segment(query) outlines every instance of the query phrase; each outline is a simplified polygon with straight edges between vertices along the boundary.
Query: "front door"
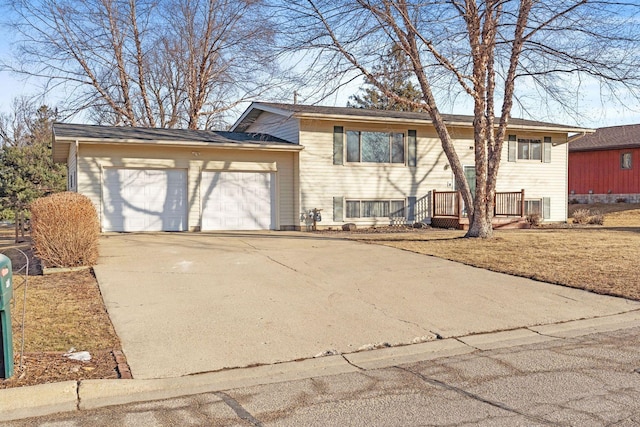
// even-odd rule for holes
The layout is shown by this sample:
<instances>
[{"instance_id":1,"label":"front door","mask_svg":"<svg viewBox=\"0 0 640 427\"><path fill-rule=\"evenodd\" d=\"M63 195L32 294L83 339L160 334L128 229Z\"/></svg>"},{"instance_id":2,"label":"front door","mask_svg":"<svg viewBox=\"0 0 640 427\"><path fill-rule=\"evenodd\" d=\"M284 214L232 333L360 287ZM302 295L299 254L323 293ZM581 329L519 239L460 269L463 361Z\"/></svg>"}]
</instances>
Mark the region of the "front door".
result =
<instances>
[{"instance_id":1,"label":"front door","mask_svg":"<svg viewBox=\"0 0 640 427\"><path fill-rule=\"evenodd\" d=\"M464 169L465 177L468 183L472 197L475 198L476 182L476 175L475 166L464 166Z\"/></svg>"}]
</instances>

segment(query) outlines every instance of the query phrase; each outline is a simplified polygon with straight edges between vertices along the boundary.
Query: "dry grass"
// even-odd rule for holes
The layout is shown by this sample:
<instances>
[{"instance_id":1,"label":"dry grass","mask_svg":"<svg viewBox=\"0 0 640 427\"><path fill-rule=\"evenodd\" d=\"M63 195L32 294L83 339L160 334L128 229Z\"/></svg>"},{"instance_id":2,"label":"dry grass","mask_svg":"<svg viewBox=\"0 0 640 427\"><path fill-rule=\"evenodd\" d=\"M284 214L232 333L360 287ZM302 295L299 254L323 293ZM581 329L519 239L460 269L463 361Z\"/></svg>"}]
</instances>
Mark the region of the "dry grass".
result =
<instances>
[{"instance_id":1,"label":"dry grass","mask_svg":"<svg viewBox=\"0 0 640 427\"><path fill-rule=\"evenodd\" d=\"M21 347L21 328L24 288L22 277L18 273L14 277L14 302L11 307L15 363L15 374L10 380L0 380L0 389L4 388L59 381L95 378L117 378L116 362L111 352L115 349L120 349L120 343L105 309L101 295L95 278L89 270L79 272L63 273L45 276L29 275L26 296L25 349L23 370L18 367ZM21 258L14 250L12 230L5 227L0 227L0 251L9 254L15 270L22 264ZM79 351L90 351L93 359L86 363L71 361L61 356L72 347ZM29 252L29 242L18 245L24 252ZM32 268L32 274L38 269Z\"/></svg>"},{"instance_id":2,"label":"dry grass","mask_svg":"<svg viewBox=\"0 0 640 427\"><path fill-rule=\"evenodd\" d=\"M619 296L640 301L640 277L638 266L640 255L640 210L637 206L628 204L616 204L633 209L624 211L615 205L607 208L593 207L601 211L606 211L604 227L592 226L557 229L509 230L496 231L494 240L463 239L464 232L456 231L433 230L423 233L384 235L358 235L353 238L443 258L486 269L592 291L597 293ZM587 205L576 205L583 209Z\"/></svg>"},{"instance_id":3,"label":"dry grass","mask_svg":"<svg viewBox=\"0 0 640 427\"><path fill-rule=\"evenodd\" d=\"M27 292L26 315L25 352L45 351L63 352L73 347L79 350L89 350L112 349L118 347L119 343L103 304L100 292L95 279L89 270L76 272L62 273L44 276L29 276ZM22 293L19 289L15 296L16 304L13 319L14 326L19 326L20 316L22 312ZM14 336L20 337L17 329Z\"/></svg>"}]
</instances>

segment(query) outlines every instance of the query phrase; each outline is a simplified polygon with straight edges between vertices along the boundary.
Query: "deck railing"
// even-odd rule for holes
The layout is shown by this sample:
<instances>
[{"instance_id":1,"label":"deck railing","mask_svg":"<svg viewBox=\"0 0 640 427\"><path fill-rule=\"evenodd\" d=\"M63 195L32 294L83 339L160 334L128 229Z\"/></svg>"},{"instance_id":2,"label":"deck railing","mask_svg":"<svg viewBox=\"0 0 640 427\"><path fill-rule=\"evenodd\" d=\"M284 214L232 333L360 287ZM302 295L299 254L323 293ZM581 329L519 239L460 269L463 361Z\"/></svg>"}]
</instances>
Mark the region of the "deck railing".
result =
<instances>
[{"instance_id":1,"label":"deck railing","mask_svg":"<svg viewBox=\"0 0 640 427\"><path fill-rule=\"evenodd\" d=\"M465 205L460 192L458 191L438 191L434 189L432 192L433 217L452 218L463 218L467 216ZM524 217L525 193L523 188L520 192L496 192L494 200L494 216Z\"/></svg>"}]
</instances>

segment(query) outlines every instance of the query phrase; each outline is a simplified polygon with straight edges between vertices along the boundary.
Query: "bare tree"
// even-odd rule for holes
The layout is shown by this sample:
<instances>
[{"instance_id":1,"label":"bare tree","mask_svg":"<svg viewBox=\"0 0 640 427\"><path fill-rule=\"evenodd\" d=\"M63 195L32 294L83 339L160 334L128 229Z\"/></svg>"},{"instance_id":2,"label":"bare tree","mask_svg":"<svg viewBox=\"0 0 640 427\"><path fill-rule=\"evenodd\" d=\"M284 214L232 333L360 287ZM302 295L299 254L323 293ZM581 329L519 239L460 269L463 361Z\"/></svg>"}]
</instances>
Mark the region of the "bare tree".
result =
<instances>
[{"instance_id":1,"label":"bare tree","mask_svg":"<svg viewBox=\"0 0 640 427\"><path fill-rule=\"evenodd\" d=\"M273 86L276 68L269 58L274 34L273 23L263 11L263 0L168 0L159 2L154 0L18 0L10 3L14 10L13 28L19 36L17 62L12 66L4 64L5 68L27 75L46 79L49 89L63 88L70 98L64 102L75 111L88 111L95 122L131 126L209 128L218 125L225 112L239 103L257 97Z\"/></svg>"},{"instance_id":2,"label":"bare tree","mask_svg":"<svg viewBox=\"0 0 640 427\"><path fill-rule=\"evenodd\" d=\"M640 34L636 30L640 7L635 1L592 0L356 0L346 2L334 0L290 0L273 3L291 26L287 29L292 36L285 48L315 56L314 64L321 64L320 72L331 70L332 76L347 75L355 69L388 97L404 104L417 103L394 92L374 70L392 46L399 46L410 64L412 75L418 82L422 97L421 107L428 113L439 137L470 216L469 237L491 237L494 197L503 144L514 104L531 89L545 95L547 100L569 110L573 109L568 94L574 94L582 79L596 79L611 97L627 91L637 97L640 83ZM449 130L441 114L441 107L452 93L468 96L474 107L474 144L476 179L475 198L471 194Z\"/></svg>"}]
</instances>

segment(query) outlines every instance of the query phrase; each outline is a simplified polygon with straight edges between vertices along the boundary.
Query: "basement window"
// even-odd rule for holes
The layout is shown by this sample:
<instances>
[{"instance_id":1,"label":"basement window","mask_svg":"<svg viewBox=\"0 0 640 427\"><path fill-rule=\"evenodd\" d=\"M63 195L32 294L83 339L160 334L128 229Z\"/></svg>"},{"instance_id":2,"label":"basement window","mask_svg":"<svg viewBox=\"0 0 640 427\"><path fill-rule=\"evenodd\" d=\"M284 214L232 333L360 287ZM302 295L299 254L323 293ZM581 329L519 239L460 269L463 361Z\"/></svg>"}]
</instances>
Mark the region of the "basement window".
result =
<instances>
[{"instance_id":1,"label":"basement window","mask_svg":"<svg viewBox=\"0 0 640 427\"><path fill-rule=\"evenodd\" d=\"M405 200L360 200L346 199L346 218L380 218L384 217L401 218L405 217Z\"/></svg>"},{"instance_id":2,"label":"basement window","mask_svg":"<svg viewBox=\"0 0 640 427\"><path fill-rule=\"evenodd\" d=\"M542 201L539 199L525 199L524 207L525 211L524 214L527 215L535 214L542 215Z\"/></svg>"}]
</instances>

